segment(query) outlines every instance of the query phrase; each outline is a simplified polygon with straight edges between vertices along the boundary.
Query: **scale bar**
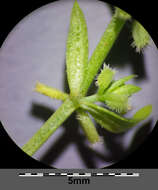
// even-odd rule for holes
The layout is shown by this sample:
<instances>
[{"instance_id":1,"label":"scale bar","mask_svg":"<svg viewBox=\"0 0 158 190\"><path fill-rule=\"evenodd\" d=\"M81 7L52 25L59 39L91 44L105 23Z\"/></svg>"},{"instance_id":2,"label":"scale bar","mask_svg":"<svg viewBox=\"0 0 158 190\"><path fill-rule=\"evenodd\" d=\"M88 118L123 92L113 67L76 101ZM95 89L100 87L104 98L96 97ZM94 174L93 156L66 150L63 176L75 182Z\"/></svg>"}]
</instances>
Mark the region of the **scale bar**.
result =
<instances>
[{"instance_id":1,"label":"scale bar","mask_svg":"<svg viewBox=\"0 0 158 190\"><path fill-rule=\"evenodd\" d=\"M26 172L28 173L20 173L18 174L20 178L21 177L65 177L63 176L70 177L138 177L141 175L138 173L99 173L101 172L97 173L30 173Z\"/></svg>"},{"instance_id":2,"label":"scale bar","mask_svg":"<svg viewBox=\"0 0 158 190\"><path fill-rule=\"evenodd\" d=\"M19 173L19 176L22 177L43 177L44 175L44 173Z\"/></svg>"}]
</instances>

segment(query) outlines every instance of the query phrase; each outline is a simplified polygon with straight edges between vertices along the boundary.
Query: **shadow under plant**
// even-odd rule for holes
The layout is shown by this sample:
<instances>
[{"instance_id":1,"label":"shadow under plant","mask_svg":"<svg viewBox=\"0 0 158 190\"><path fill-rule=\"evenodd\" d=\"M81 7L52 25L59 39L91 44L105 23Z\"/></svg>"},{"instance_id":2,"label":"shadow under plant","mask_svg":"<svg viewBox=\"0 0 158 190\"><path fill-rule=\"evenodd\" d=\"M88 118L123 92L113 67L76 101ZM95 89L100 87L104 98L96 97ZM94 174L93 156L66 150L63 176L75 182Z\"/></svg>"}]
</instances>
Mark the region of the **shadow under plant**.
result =
<instances>
[{"instance_id":1,"label":"shadow under plant","mask_svg":"<svg viewBox=\"0 0 158 190\"><path fill-rule=\"evenodd\" d=\"M104 162L115 163L122 159L123 159L131 153L144 141L151 130L151 126L152 122L150 121L145 124L138 129L128 149L124 148L123 143L118 143L119 140L124 137L125 133L119 134L114 134L107 131L97 126L98 133L102 135L105 147L108 151L107 152L109 153L105 154L91 148L90 148L86 142L87 141L86 137L82 134L80 133L79 129L79 125L74 112L68 120L63 123L63 128L64 128L63 132L58 138L54 144L48 148L47 152L40 158L40 161L46 164L46 165L55 166L55 162L62 154L71 144L75 144L80 156L82 161L84 162L85 168L98 168L98 161ZM32 111L33 116L37 117L46 121L48 117L52 114L53 110L50 109L46 107L41 106L37 104L33 104Z\"/></svg>"},{"instance_id":2,"label":"shadow under plant","mask_svg":"<svg viewBox=\"0 0 158 190\"><path fill-rule=\"evenodd\" d=\"M106 62L111 65L109 66L120 68L120 69L128 65L131 69L132 73L138 75L138 77L134 79L137 80L143 80L147 78L147 72L145 68L144 61L143 53L141 51L140 53L136 53L135 49L131 46L133 39L132 41L131 32L131 24L127 22L121 32L118 38L113 46L106 59Z\"/></svg>"}]
</instances>

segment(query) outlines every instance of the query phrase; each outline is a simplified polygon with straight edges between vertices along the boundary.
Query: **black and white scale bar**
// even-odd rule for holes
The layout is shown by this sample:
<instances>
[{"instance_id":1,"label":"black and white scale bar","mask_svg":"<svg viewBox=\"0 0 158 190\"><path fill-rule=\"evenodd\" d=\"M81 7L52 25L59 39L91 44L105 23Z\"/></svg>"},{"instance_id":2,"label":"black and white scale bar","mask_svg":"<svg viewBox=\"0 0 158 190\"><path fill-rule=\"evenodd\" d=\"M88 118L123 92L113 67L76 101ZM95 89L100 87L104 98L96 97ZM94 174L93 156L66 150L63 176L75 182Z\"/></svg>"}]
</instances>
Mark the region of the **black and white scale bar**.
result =
<instances>
[{"instance_id":1,"label":"black and white scale bar","mask_svg":"<svg viewBox=\"0 0 158 190\"><path fill-rule=\"evenodd\" d=\"M138 173L121 173L119 174L115 173L115 177L139 177L141 175Z\"/></svg>"},{"instance_id":2,"label":"black and white scale bar","mask_svg":"<svg viewBox=\"0 0 158 190\"><path fill-rule=\"evenodd\" d=\"M22 177L43 177L44 175L44 173L19 173L19 176Z\"/></svg>"},{"instance_id":3,"label":"black and white scale bar","mask_svg":"<svg viewBox=\"0 0 158 190\"><path fill-rule=\"evenodd\" d=\"M138 177L141 175L138 173L19 173L19 176L22 177L65 177L63 176L70 177Z\"/></svg>"}]
</instances>

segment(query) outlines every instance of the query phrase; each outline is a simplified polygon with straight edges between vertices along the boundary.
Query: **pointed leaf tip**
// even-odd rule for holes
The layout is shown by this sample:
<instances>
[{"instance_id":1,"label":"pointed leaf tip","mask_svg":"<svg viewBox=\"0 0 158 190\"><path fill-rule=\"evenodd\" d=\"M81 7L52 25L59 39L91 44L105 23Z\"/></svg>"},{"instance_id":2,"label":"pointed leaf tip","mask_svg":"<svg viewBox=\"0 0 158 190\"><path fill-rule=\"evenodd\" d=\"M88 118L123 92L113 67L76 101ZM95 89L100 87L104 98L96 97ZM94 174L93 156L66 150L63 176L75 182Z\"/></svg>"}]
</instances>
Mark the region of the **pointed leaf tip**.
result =
<instances>
[{"instance_id":1,"label":"pointed leaf tip","mask_svg":"<svg viewBox=\"0 0 158 190\"><path fill-rule=\"evenodd\" d=\"M136 112L134 116L133 115L133 119L137 121L138 122L144 120L151 114L152 110L152 105L149 105L145 106Z\"/></svg>"},{"instance_id":2,"label":"pointed leaf tip","mask_svg":"<svg viewBox=\"0 0 158 190\"><path fill-rule=\"evenodd\" d=\"M79 5L77 1L78 0L75 0L73 5L74 7L77 6L79 7Z\"/></svg>"},{"instance_id":3,"label":"pointed leaf tip","mask_svg":"<svg viewBox=\"0 0 158 190\"><path fill-rule=\"evenodd\" d=\"M115 7L115 15L121 19L126 20L127 20L131 19L131 15L126 12L123 10L117 7Z\"/></svg>"}]
</instances>

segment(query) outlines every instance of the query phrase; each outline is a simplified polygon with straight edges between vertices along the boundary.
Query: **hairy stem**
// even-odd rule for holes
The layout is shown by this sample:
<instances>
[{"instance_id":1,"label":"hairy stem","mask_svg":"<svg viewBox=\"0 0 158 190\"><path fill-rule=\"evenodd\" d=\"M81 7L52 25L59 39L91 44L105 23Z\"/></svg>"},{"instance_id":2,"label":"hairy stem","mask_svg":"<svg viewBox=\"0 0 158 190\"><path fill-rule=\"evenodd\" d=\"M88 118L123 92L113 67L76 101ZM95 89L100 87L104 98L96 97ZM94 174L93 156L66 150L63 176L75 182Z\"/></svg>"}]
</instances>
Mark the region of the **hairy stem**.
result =
<instances>
[{"instance_id":1,"label":"hairy stem","mask_svg":"<svg viewBox=\"0 0 158 190\"><path fill-rule=\"evenodd\" d=\"M47 140L56 130L72 113L76 108L70 99L67 99L57 110L44 124L34 135L22 148L23 151L29 155L33 155Z\"/></svg>"}]
</instances>

